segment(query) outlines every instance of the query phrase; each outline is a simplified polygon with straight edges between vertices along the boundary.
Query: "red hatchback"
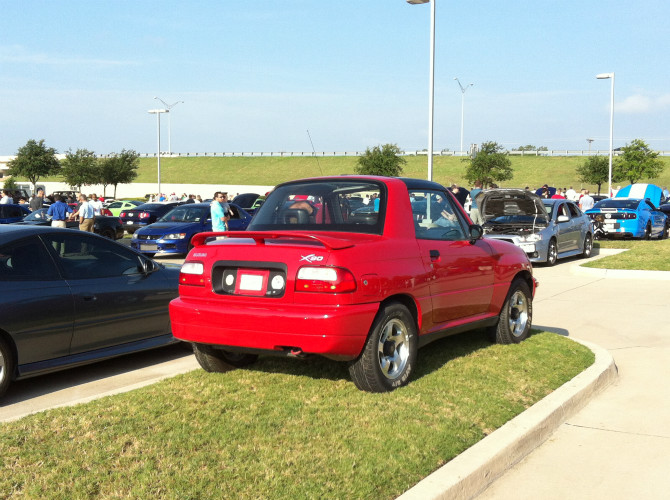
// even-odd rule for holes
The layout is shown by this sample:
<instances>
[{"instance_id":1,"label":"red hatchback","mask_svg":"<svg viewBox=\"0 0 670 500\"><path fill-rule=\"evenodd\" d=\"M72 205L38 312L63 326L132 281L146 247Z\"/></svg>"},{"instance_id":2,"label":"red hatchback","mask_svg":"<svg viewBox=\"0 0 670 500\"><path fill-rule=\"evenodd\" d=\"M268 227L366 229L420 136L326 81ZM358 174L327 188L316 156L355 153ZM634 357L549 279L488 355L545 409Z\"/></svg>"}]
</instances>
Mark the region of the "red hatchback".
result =
<instances>
[{"instance_id":1,"label":"red hatchback","mask_svg":"<svg viewBox=\"0 0 670 500\"><path fill-rule=\"evenodd\" d=\"M174 337L193 343L195 356L206 371L222 371L254 362L263 353L298 356L314 354L348 362L352 380L362 390L384 392L406 384L415 365L417 348L441 337L486 326L499 343L519 342L528 336L532 318L532 302L536 285L526 253L506 242L482 239L482 228L473 224L447 189L436 183L414 179L361 176L345 176L295 181L279 185L268 197L245 232L201 233L193 237L193 247L181 269L179 297L171 302L170 313Z\"/></svg>"}]
</instances>

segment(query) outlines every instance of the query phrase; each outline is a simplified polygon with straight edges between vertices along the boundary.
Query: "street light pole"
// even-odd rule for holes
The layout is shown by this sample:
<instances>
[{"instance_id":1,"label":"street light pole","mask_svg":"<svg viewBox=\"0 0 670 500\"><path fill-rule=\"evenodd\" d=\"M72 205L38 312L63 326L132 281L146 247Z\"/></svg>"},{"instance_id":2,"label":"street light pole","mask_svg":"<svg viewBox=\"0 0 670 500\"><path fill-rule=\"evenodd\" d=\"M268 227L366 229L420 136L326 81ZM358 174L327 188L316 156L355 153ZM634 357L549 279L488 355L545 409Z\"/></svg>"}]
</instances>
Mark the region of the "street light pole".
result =
<instances>
[{"instance_id":1,"label":"street light pole","mask_svg":"<svg viewBox=\"0 0 670 500\"><path fill-rule=\"evenodd\" d=\"M436 0L431 1L429 0L405 0L410 4L415 5L420 4L431 3L430 36L430 65L429 88L429 120L428 143L428 170L427 179L432 182L433 160L433 141L434 107L434 65L435 43L435 8Z\"/></svg>"},{"instance_id":2,"label":"street light pole","mask_svg":"<svg viewBox=\"0 0 670 500\"><path fill-rule=\"evenodd\" d=\"M462 93L462 101L461 124L461 134L460 147L460 151L463 152L464 122L464 96L467 89L475 84L471 83L463 87L460 81L457 77L453 79L457 81Z\"/></svg>"},{"instance_id":3,"label":"street light pole","mask_svg":"<svg viewBox=\"0 0 670 500\"><path fill-rule=\"evenodd\" d=\"M171 155L171 115L168 115L168 154ZM178 101L170 105L169 105L164 101L158 97L154 97L155 100L159 100L165 107L167 113L168 112L179 103L184 103L184 101Z\"/></svg>"},{"instance_id":4,"label":"street light pole","mask_svg":"<svg viewBox=\"0 0 670 500\"><path fill-rule=\"evenodd\" d=\"M154 109L147 112L151 114L156 114L157 118L157 175L158 191L159 197L161 192L161 168L160 163L161 159L160 132L160 117L161 113L169 113L169 110L165 109Z\"/></svg>"},{"instance_id":5,"label":"street light pole","mask_svg":"<svg viewBox=\"0 0 670 500\"><path fill-rule=\"evenodd\" d=\"M596 76L597 79L611 79L611 89L610 112L610 126L609 149L609 162L608 185L608 196L612 197L612 176L613 154L613 128L614 106L614 92L615 72L609 73L601 73Z\"/></svg>"}]
</instances>

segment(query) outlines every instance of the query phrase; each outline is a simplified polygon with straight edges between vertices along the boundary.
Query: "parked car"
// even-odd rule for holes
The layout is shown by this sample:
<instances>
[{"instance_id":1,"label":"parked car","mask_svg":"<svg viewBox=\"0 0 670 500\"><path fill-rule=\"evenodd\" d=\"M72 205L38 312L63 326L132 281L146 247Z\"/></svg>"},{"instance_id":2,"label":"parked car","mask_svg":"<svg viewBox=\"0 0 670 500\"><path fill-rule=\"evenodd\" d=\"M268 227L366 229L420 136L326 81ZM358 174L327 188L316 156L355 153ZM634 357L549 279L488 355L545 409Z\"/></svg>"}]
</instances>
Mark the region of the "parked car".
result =
<instances>
[{"instance_id":1,"label":"parked car","mask_svg":"<svg viewBox=\"0 0 670 500\"><path fill-rule=\"evenodd\" d=\"M476 196L476 201L483 219L484 237L488 239L496 239L510 242L522 249L532 262L545 263L551 266L560 258L580 255L587 258L592 254L593 230L589 217L584 214L574 202L566 199L544 199L533 192L521 189L500 188L484 190Z\"/></svg>"},{"instance_id":2,"label":"parked car","mask_svg":"<svg viewBox=\"0 0 670 500\"><path fill-rule=\"evenodd\" d=\"M258 193L244 193L236 196L232 199L231 203L243 208L243 209L252 208L254 203L260 196Z\"/></svg>"},{"instance_id":3,"label":"parked car","mask_svg":"<svg viewBox=\"0 0 670 500\"><path fill-rule=\"evenodd\" d=\"M253 363L261 353L300 357L313 354L348 362L350 374L357 388L381 393L407 384L416 363L417 348L444 336L484 327L501 343L520 342L528 336L532 318L532 301L536 285L527 255L518 248L503 241L482 239L482 227L472 224L454 197L442 185L424 180L363 176L340 176L293 181L275 187L245 232L199 233L192 240L193 247L181 268L179 297L171 302L170 313L175 337L193 343L195 355L203 369L216 372ZM379 196L379 212L354 214L347 200L348 196ZM413 212L411 200L416 198L441 199L440 211ZM442 220L448 210L450 221Z\"/></svg>"},{"instance_id":4,"label":"parked car","mask_svg":"<svg viewBox=\"0 0 670 500\"><path fill-rule=\"evenodd\" d=\"M11 225L0 230L0 282L6 292L0 295L0 396L12 381L125 354L166 345L175 342L171 332L168 311L168 302L177 295L179 266L160 264L120 244L87 232L48 227Z\"/></svg>"},{"instance_id":5,"label":"parked car","mask_svg":"<svg viewBox=\"0 0 670 500\"><path fill-rule=\"evenodd\" d=\"M144 202L135 200L116 200L106 204L108 205L103 204L103 210L108 210L109 214L105 213L105 215L110 215L118 217L120 216L121 212L133 209L145 203Z\"/></svg>"},{"instance_id":6,"label":"parked car","mask_svg":"<svg viewBox=\"0 0 670 500\"><path fill-rule=\"evenodd\" d=\"M597 238L632 238L649 239L653 237L660 239L667 238L668 234L668 227L667 216L653 205L648 199L626 198L617 197L600 201L591 209L585 212L593 221Z\"/></svg>"},{"instance_id":7,"label":"parked car","mask_svg":"<svg viewBox=\"0 0 670 500\"><path fill-rule=\"evenodd\" d=\"M4 204L0 206L0 224L9 224L23 220L31 212L27 206L16 204Z\"/></svg>"},{"instance_id":8,"label":"parked car","mask_svg":"<svg viewBox=\"0 0 670 500\"><path fill-rule=\"evenodd\" d=\"M133 234L138 229L147 226L155 222L161 217L175 207L184 203L183 202L167 202L145 203L130 209L121 211L119 216L125 229L129 234Z\"/></svg>"},{"instance_id":9,"label":"parked car","mask_svg":"<svg viewBox=\"0 0 670 500\"><path fill-rule=\"evenodd\" d=\"M156 222L138 230L134 233L131 242L131 247L143 253L148 256L152 256L158 252L178 254L186 254L190 250L192 237L199 232L212 231L210 204L206 203L188 203L172 209ZM238 206L233 204L229 205L234 214L228 222L229 230L236 231L245 230L251 220L251 216Z\"/></svg>"},{"instance_id":10,"label":"parked car","mask_svg":"<svg viewBox=\"0 0 670 500\"><path fill-rule=\"evenodd\" d=\"M95 216L94 221L94 232L109 239L115 240L123 238L124 234L123 225L118 217L104 216ZM27 225L50 226L52 217L47 214L48 208L42 208L32 212L21 221L14 224L23 225ZM78 229L80 223L76 220L66 221L66 227L71 228Z\"/></svg>"}]
</instances>

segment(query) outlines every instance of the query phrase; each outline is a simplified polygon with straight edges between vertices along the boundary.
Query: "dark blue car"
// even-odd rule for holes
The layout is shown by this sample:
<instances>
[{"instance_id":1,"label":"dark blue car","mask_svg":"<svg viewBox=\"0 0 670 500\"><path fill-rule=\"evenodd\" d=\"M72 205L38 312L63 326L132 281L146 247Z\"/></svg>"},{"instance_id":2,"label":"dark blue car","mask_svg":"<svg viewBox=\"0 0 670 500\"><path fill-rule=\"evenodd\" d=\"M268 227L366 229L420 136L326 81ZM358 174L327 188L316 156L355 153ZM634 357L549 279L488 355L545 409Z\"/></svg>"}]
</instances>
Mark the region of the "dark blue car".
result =
<instances>
[{"instance_id":1,"label":"dark blue car","mask_svg":"<svg viewBox=\"0 0 670 500\"><path fill-rule=\"evenodd\" d=\"M0 311L0 398L13 380L39 375L108 358L174 343L168 312L168 303L178 295L179 266L174 264L160 264L122 245L91 233L78 230L26 225L6 225L0 232Z\"/></svg>"},{"instance_id":2,"label":"dark blue car","mask_svg":"<svg viewBox=\"0 0 670 500\"><path fill-rule=\"evenodd\" d=\"M146 203L130 209L122 211L119 216L125 230L131 235L140 228L145 227L155 222L172 209L184 203L180 201L178 202L164 202Z\"/></svg>"},{"instance_id":3,"label":"dark blue car","mask_svg":"<svg viewBox=\"0 0 670 500\"><path fill-rule=\"evenodd\" d=\"M152 256L158 252L177 254L187 254L191 247L191 239L195 234L212 230L210 207L210 203L201 203L197 204L185 204L174 208L154 223L135 231L130 246L148 256ZM245 210L234 204L229 205L234 214L228 222L228 228L232 231L240 231L246 229L252 217Z\"/></svg>"},{"instance_id":4,"label":"dark blue car","mask_svg":"<svg viewBox=\"0 0 670 500\"><path fill-rule=\"evenodd\" d=\"M17 222L21 221L25 217L30 214L30 210L22 205L16 204L4 204L0 206L0 224L8 224Z\"/></svg>"}]
</instances>

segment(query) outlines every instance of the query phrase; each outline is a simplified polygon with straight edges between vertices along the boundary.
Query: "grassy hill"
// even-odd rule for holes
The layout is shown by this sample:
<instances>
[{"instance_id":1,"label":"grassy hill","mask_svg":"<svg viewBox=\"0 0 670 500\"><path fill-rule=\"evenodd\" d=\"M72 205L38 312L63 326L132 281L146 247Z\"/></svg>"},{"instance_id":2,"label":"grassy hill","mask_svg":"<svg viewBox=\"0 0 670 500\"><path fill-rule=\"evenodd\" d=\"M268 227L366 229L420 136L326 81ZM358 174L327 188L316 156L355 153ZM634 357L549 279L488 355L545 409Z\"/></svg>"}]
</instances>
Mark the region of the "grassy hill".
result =
<instances>
[{"instance_id":1,"label":"grassy hill","mask_svg":"<svg viewBox=\"0 0 670 500\"><path fill-rule=\"evenodd\" d=\"M215 183L273 185L290 180L313 176L349 174L354 173L357 157L334 157L186 157L161 159L161 180L165 183L180 183L211 184ZM596 186L580 184L575 169L585 161L585 157L510 156L515 177L503 185L507 187L539 187L545 183L557 187L584 187L594 190ZM464 176L467 161L459 157L434 156L433 179L445 185L456 184L467 186ZM421 178L427 178L427 158L423 156L407 156L403 176ZM137 182L156 182L156 158L141 158ZM659 178L648 181L661 186L670 186L670 157L661 157L667 167Z\"/></svg>"}]
</instances>

